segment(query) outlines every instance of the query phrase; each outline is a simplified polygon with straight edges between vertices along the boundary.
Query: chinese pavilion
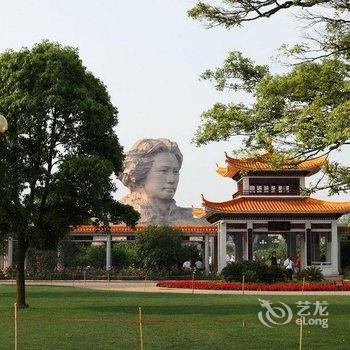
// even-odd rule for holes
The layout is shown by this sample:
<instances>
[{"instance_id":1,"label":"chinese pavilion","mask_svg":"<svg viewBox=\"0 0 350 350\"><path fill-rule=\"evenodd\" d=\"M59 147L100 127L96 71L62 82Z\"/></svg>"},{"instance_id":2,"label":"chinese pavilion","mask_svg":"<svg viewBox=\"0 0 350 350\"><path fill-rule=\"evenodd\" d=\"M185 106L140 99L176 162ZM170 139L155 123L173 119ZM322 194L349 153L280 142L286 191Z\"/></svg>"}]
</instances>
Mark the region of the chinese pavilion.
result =
<instances>
[{"instance_id":1,"label":"chinese pavilion","mask_svg":"<svg viewBox=\"0 0 350 350\"><path fill-rule=\"evenodd\" d=\"M232 158L226 154L226 167L218 167L217 171L221 176L231 178L237 182L237 191L230 200L222 202L212 202L202 197L202 208L193 208L193 216L204 218L217 227L218 235L214 237L212 243L217 256L214 262L219 272L227 264L227 240L233 240L236 261L253 259L253 240L257 234L282 234L286 241L288 254L295 258L297 249L300 251L301 267L319 266L325 276L339 275L339 244L337 228L337 219L344 214L350 212L350 202L334 202L321 200L305 195L305 178L317 173L326 163L326 157L320 157L300 162L284 162L283 167L273 168L272 163L273 153L269 152L255 158L245 159ZM327 248L322 262L320 258L320 242Z\"/></svg>"}]
</instances>

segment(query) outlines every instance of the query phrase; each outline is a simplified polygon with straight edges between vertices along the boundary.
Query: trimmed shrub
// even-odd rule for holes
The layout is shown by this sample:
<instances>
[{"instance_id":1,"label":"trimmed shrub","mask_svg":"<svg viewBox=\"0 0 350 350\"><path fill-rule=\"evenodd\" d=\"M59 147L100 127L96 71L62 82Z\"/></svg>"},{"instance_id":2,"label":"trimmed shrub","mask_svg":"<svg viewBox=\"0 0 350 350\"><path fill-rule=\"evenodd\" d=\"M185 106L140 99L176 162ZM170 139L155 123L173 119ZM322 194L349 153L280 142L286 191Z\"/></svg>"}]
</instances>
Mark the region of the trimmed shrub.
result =
<instances>
[{"instance_id":1,"label":"trimmed shrub","mask_svg":"<svg viewBox=\"0 0 350 350\"><path fill-rule=\"evenodd\" d=\"M243 261L241 262L233 263L229 263L221 272L222 277L227 281L242 281L244 274L246 282L263 282L268 269L267 265L256 261Z\"/></svg>"},{"instance_id":2,"label":"trimmed shrub","mask_svg":"<svg viewBox=\"0 0 350 350\"><path fill-rule=\"evenodd\" d=\"M241 282L243 279L243 274L245 277L245 282L265 282L267 283L282 282L286 280L286 274L285 269L277 266L268 266L263 263L255 261L241 261L243 262L230 263L222 270L221 275L225 280L230 282L232 281Z\"/></svg>"},{"instance_id":3,"label":"trimmed shrub","mask_svg":"<svg viewBox=\"0 0 350 350\"><path fill-rule=\"evenodd\" d=\"M268 268L264 277L264 281L268 283L282 282L286 281L287 278L285 269L279 266L274 265L270 265Z\"/></svg>"},{"instance_id":4,"label":"trimmed shrub","mask_svg":"<svg viewBox=\"0 0 350 350\"><path fill-rule=\"evenodd\" d=\"M221 272L221 276L227 281L231 282L232 281L242 281L243 271L243 263L238 262L236 263L230 263L225 267L223 268Z\"/></svg>"}]
</instances>

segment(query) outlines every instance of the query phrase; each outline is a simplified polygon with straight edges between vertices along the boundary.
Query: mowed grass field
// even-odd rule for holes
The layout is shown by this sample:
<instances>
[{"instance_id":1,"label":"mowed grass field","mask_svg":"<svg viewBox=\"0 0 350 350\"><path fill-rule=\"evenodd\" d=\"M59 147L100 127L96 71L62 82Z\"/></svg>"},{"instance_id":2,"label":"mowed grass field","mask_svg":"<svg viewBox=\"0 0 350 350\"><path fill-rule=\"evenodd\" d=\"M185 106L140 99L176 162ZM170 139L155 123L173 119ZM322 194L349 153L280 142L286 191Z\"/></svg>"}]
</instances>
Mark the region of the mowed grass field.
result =
<instances>
[{"instance_id":1,"label":"mowed grass field","mask_svg":"<svg viewBox=\"0 0 350 350\"><path fill-rule=\"evenodd\" d=\"M143 325L144 349L178 349L182 350L191 349L262 349L277 350L298 349L299 328L295 323L268 328L260 324L257 315L261 308L257 296L227 295L212 295L117 292L109 291L99 291L66 287L55 287L29 286L26 291L30 308L19 312L19 350L42 349L139 349L138 307L141 306L143 311ZM294 303L299 300L312 302L319 300L329 301L329 329L324 329L318 326L305 326L305 349L333 349L337 350L350 348L350 296L260 296L271 301L283 301L296 310ZM13 305L15 297L15 286L0 285L0 350L13 349Z\"/></svg>"}]
</instances>

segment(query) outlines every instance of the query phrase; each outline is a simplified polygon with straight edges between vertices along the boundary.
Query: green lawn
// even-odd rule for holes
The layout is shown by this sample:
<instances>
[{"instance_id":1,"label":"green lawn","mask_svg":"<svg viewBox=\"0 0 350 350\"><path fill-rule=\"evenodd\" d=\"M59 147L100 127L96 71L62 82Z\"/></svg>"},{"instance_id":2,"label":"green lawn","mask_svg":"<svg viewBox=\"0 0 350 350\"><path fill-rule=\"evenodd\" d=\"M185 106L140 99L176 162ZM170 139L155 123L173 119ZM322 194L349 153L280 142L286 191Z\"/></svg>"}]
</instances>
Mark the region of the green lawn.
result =
<instances>
[{"instance_id":1,"label":"green lawn","mask_svg":"<svg viewBox=\"0 0 350 350\"><path fill-rule=\"evenodd\" d=\"M145 349L192 349L272 349L285 350L298 348L299 328L294 323L270 329L260 324L256 315L261 309L256 296L131 293L99 291L66 287L49 287L29 286L27 290L30 309L20 310L19 339L19 350L40 349L139 349L139 336L137 318L138 307L142 306L144 314L144 335ZM293 303L300 300L305 301L325 300L329 302L329 329L313 326L305 327L305 349L350 349L350 297L340 296L307 296L272 297L261 296L265 299L287 302L295 310ZM1 286L0 287L0 350L13 349L13 305L15 294L15 286Z\"/></svg>"}]
</instances>

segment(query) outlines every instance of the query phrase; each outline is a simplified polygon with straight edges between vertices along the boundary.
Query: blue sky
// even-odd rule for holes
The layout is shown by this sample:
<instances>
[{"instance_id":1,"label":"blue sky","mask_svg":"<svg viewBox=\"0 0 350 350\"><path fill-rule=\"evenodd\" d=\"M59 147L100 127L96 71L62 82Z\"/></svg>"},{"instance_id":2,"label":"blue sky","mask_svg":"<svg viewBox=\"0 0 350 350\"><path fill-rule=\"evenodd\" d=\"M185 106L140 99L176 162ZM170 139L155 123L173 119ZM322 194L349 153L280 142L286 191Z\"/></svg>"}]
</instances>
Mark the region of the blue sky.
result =
<instances>
[{"instance_id":1,"label":"blue sky","mask_svg":"<svg viewBox=\"0 0 350 350\"><path fill-rule=\"evenodd\" d=\"M239 50L261 64L272 64L273 71L280 72L286 69L274 62L271 58L282 43L296 41L301 35L299 25L291 12L279 15L272 19L248 24L247 27L228 31L222 28L207 30L200 23L188 18L186 12L195 2L191 0L135 0L53 1L35 0L3 2L0 14L0 51L10 48L16 49L33 44L45 38L78 48L84 65L106 84L112 100L119 110L119 125L117 130L121 143L127 151L137 139L165 137L178 142L184 158L176 200L181 206L200 205L200 194L213 201L228 200L236 189L233 180L221 178L215 171L215 163L223 164L225 151L229 152L239 145L239 138L226 143L214 143L198 149L190 142L198 125L200 113L217 101L245 101L246 97L239 94L233 95L217 93L210 83L198 81L200 73L206 69L221 65L229 51ZM118 199L128 191L119 183ZM336 157L345 160L346 156L344 152ZM325 193L317 196L325 198Z\"/></svg>"}]
</instances>

